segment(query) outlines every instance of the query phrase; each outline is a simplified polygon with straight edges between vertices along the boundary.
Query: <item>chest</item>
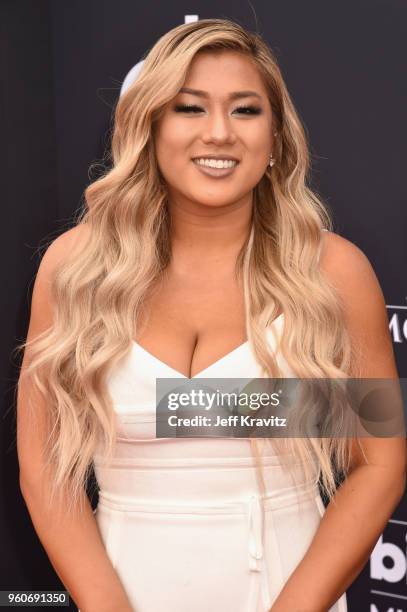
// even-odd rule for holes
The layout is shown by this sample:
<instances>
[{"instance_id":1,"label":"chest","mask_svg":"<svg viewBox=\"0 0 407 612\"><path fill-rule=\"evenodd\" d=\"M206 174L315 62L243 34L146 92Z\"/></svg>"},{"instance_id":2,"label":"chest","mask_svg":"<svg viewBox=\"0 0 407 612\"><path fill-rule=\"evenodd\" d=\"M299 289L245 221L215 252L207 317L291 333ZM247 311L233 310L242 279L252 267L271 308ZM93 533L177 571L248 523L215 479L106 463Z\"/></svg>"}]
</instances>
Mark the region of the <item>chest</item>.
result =
<instances>
[{"instance_id":1,"label":"chest","mask_svg":"<svg viewBox=\"0 0 407 612\"><path fill-rule=\"evenodd\" d=\"M204 275L183 277L179 275L170 274L155 286L144 301L135 341L142 347L158 359L188 377L192 377L242 344L247 340L245 324L245 313L242 284L231 274L217 272Z\"/></svg>"}]
</instances>

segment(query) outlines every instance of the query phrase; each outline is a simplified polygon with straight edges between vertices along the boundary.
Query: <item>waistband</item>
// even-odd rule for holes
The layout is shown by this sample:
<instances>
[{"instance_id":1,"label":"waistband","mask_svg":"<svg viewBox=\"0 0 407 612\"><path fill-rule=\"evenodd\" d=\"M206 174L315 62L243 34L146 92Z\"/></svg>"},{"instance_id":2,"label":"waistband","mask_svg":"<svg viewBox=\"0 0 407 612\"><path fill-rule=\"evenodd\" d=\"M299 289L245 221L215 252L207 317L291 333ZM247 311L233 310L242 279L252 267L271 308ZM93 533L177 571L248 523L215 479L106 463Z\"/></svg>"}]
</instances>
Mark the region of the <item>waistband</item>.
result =
<instances>
[{"instance_id":1,"label":"waistband","mask_svg":"<svg viewBox=\"0 0 407 612\"><path fill-rule=\"evenodd\" d=\"M246 512L247 500L257 500L260 505L263 501L264 509L277 509L303 501L319 495L318 485L312 480L293 487L272 492L263 497L258 493L251 494L241 500L212 504L182 503L184 504L153 503L126 496L99 491L99 506L122 512L137 512L175 514L241 514Z\"/></svg>"},{"instance_id":2,"label":"waistband","mask_svg":"<svg viewBox=\"0 0 407 612\"><path fill-rule=\"evenodd\" d=\"M174 457L165 456L157 457L141 457L138 452L133 455L114 456L107 460L99 453L93 454L93 460L96 467L105 468L115 467L124 468L128 466L133 469L139 467L142 469L151 469L162 468L166 469L175 468L183 468L185 469L199 467L211 468L216 469L224 467L228 468L239 467L256 467L256 459L252 456L244 456L236 457L232 456L216 457L210 456L202 457L180 456ZM286 454L270 455L265 455L261 456L261 464L265 466L275 466L279 468L299 466L304 464L291 454L287 453Z\"/></svg>"}]
</instances>

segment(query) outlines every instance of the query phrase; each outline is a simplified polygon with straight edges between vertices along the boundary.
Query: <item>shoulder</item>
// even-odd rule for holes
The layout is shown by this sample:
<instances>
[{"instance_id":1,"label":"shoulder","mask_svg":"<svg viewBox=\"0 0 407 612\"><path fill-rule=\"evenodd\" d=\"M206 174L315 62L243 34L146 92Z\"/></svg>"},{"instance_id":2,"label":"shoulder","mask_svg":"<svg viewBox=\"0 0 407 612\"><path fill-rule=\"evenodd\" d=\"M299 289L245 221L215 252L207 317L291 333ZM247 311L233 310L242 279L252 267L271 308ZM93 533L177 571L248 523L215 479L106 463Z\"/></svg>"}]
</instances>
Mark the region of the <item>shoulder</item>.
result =
<instances>
[{"instance_id":1,"label":"shoulder","mask_svg":"<svg viewBox=\"0 0 407 612\"><path fill-rule=\"evenodd\" d=\"M380 285L374 270L366 254L356 245L349 240L333 232L323 232L320 262L321 271L337 289L344 301L344 305L367 308L372 302L383 306L384 300Z\"/></svg>"},{"instance_id":2,"label":"shoulder","mask_svg":"<svg viewBox=\"0 0 407 612\"><path fill-rule=\"evenodd\" d=\"M323 232L320 262L321 272L337 292L343 307L345 322L351 337L356 345L360 346L369 360L369 369L366 363L361 367L365 377L370 375L380 377L395 374L395 367L393 358L386 305L382 289L373 267L365 253L356 245L349 240L333 232Z\"/></svg>"},{"instance_id":3,"label":"shoulder","mask_svg":"<svg viewBox=\"0 0 407 612\"><path fill-rule=\"evenodd\" d=\"M82 246L88 238L91 230L87 224L78 224L78 225L64 232L49 244L41 260L37 275L51 275L57 266L69 257L75 250L77 248Z\"/></svg>"},{"instance_id":4,"label":"shoulder","mask_svg":"<svg viewBox=\"0 0 407 612\"><path fill-rule=\"evenodd\" d=\"M351 271L357 274L368 269L374 271L367 257L359 247L349 240L333 232L325 231L322 234L321 266L324 270L340 277L344 272L344 265L351 265Z\"/></svg>"}]
</instances>

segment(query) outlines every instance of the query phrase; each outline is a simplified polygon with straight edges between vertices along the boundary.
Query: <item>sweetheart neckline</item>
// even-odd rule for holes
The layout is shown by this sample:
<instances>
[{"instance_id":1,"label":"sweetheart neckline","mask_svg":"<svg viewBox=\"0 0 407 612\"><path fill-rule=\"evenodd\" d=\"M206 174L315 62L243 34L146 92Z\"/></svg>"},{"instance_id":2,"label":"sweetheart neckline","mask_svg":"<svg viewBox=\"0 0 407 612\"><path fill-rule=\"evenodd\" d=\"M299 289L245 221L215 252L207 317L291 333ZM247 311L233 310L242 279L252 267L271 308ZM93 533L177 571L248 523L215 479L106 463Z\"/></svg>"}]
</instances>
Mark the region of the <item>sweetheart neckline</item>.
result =
<instances>
[{"instance_id":1,"label":"sweetheart neckline","mask_svg":"<svg viewBox=\"0 0 407 612\"><path fill-rule=\"evenodd\" d=\"M166 368L177 374L177 376L185 379L190 380L197 378L208 370L214 366L219 364L235 353L248 345L249 345L249 340L247 340L236 347L223 356L218 359L199 372L193 376L189 377L182 373L177 370L157 357L134 340L132 340L133 349L137 348L141 349L144 353L152 359L159 363ZM272 326L283 317L284 313L280 313L272 322L269 327L271 329Z\"/></svg>"}]
</instances>

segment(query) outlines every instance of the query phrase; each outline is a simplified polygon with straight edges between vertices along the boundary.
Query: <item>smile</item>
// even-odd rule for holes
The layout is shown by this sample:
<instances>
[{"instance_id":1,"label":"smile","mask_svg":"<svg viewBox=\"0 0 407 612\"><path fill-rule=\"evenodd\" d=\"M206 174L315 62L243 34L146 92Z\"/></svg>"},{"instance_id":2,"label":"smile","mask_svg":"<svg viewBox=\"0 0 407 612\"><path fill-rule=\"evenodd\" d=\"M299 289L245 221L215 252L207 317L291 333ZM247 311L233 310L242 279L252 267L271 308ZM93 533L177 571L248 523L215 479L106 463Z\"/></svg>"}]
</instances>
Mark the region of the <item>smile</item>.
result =
<instances>
[{"instance_id":1,"label":"smile","mask_svg":"<svg viewBox=\"0 0 407 612\"><path fill-rule=\"evenodd\" d=\"M228 168L237 165L237 162L233 160L212 159L206 158L202 158L198 159L194 159L193 161L199 165L202 165L214 168Z\"/></svg>"},{"instance_id":2,"label":"smile","mask_svg":"<svg viewBox=\"0 0 407 612\"><path fill-rule=\"evenodd\" d=\"M203 173L208 176L217 177L222 177L227 176L233 173L235 169L239 162L232 160L221 160L200 158L192 160L198 169Z\"/></svg>"}]
</instances>

